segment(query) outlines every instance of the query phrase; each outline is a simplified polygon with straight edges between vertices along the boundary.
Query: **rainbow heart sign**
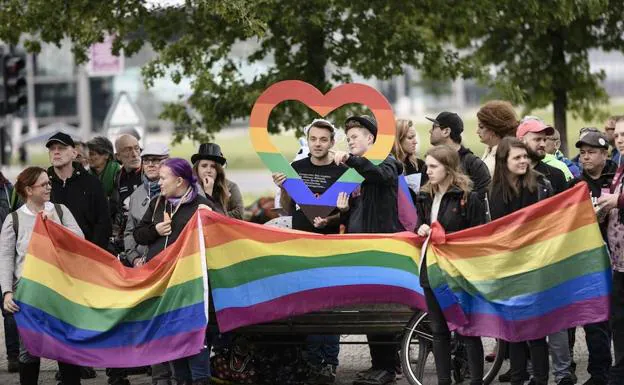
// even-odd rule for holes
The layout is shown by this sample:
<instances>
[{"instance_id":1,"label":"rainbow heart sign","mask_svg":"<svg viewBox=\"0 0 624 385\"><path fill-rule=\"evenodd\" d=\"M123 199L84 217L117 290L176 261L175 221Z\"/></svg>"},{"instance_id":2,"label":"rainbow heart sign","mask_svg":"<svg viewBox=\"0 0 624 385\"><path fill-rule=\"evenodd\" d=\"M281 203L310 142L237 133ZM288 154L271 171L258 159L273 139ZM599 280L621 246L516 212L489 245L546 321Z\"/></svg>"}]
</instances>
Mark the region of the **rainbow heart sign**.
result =
<instances>
[{"instance_id":1,"label":"rainbow heart sign","mask_svg":"<svg viewBox=\"0 0 624 385\"><path fill-rule=\"evenodd\" d=\"M263 162L272 173L284 173L287 178L283 185L284 189L299 206L308 219L312 222L315 217L327 217L335 208L339 192L352 193L364 179L356 170L350 169L345 173L319 197L315 196L279 150L271 141L268 131L269 116L273 108L283 101L293 100L301 102L323 117L332 111L346 104L357 103L367 106L372 112L378 123L378 132L376 142L364 156L375 164L379 164L388 156L393 146L395 135L395 119L391 106L384 96L375 89L369 86L355 83L338 86L324 95L317 88L303 81L289 80L273 84L260 95L253 107L250 119L250 135L253 147Z\"/></svg>"}]
</instances>

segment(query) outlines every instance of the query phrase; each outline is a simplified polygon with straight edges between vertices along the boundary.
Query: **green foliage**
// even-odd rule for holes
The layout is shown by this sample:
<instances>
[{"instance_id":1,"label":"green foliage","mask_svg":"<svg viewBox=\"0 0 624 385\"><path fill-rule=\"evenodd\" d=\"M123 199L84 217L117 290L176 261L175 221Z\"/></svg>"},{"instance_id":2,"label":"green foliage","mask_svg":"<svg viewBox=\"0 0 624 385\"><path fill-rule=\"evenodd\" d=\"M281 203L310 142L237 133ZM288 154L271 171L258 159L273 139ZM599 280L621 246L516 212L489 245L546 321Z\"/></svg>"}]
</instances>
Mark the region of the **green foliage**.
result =
<instances>
[{"instance_id":1,"label":"green foliage","mask_svg":"<svg viewBox=\"0 0 624 385\"><path fill-rule=\"evenodd\" d=\"M403 73L406 64L422 69L436 78L450 78L467 71L457 54L443 44L430 26L430 13L444 11L436 0L355 2L343 0L317 0L295 1L273 0L188 0L180 7L149 8L145 0L31 0L4 0L0 26L0 38L15 42L23 32L29 36L26 46L36 52L41 42L60 44L65 37L71 39L78 62L85 60L88 47L110 33L116 36L114 47L129 56L149 42L159 56L143 68L142 74L148 86L172 69L172 79L179 82L183 76L191 79L192 94L180 96L179 102L167 105L162 116L177 123L176 140L187 137L204 141L235 119L248 117L255 98L272 83L287 79L305 80L325 93L336 84L351 81L353 73L366 77L386 78ZM269 130L275 132L282 128L299 130L313 117L314 113L298 103L290 102L279 106L272 114ZM253 76L243 77L242 66L257 68ZM335 117L339 120L354 109L347 108Z\"/></svg>"},{"instance_id":2,"label":"green foliage","mask_svg":"<svg viewBox=\"0 0 624 385\"><path fill-rule=\"evenodd\" d=\"M481 80L494 87L505 97L524 106L528 111L550 105L556 98L558 90L567 94L567 108L583 119L590 120L605 113L600 109L608 102L608 97L601 84L605 77L604 71L591 71L589 63L589 53L591 49L624 50L624 15L621 0L572 0L542 1L538 0L508 1L483 0L479 2L480 12L471 27L464 30L452 27L450 31L458 48L467 52L466 60L470 60L472 68L480 68L484 71L476 74ZM486 71L493 68L493 73Z\"/></svg>"}]
</instances>

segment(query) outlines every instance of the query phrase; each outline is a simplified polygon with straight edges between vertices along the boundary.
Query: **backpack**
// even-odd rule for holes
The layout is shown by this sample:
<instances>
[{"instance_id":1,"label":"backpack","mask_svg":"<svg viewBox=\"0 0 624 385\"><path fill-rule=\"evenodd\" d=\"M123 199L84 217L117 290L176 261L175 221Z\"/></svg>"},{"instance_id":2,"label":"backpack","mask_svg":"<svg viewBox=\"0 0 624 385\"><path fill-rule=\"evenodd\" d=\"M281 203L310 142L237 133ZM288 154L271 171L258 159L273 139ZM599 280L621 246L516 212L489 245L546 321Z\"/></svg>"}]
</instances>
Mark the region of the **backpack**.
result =
<instances>
[{"instance_id":1,"label":"backpack","mask_svg":"<svg viewBox=\"0 0 624 385\"><path fill-rule=\"evenodd\" d=\"M11 212L13 229L15 234L17 240L18 235L19 223L19 219L18 215L16 211L12 211L14 212ZM60 204L54 203L54 208L58 216L61 223L62 225L63 223L63 212Z\"/></svg>"}]
</instances>

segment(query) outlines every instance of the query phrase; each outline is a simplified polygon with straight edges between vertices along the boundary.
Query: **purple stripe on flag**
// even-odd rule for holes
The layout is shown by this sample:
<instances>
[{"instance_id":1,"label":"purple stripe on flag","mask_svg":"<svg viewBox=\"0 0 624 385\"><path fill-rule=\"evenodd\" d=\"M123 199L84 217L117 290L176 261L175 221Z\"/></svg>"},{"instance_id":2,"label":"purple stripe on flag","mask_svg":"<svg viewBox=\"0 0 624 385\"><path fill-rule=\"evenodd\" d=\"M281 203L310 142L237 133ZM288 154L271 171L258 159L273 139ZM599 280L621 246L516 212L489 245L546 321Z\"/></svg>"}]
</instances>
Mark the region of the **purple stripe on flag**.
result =
<instances>
[{"instance_id":1,"label":"purple stripe on flag","mask_svg":"<svg viewBox=\"0 0 624 385\"><path fill-rule=\"evenodd\" d=\"M496 315L479 313L467 315L469 323L458 327L457 331L463 335L472 336L480 336L498 338L511 342L524 341L540 338L567 328L605 321L609 318L609 311L610 307L609 296L603 296L581 301L579 301L537 317L515 321L505 320Z\"/></svg>"},{"instance_id":2,"label":"purple stripe on flag","mask_svg":"<svg viewBox=\"0 0 624 385\"><path fill-rule=\"evenodd\" d=\"M414 309L422 309L426 308L424 296L414 291L405 288L385 285L351 285L328 287L303 291L284 296L248 307L228 308L218 311L216 315L220 331L225 332L241 327L275 320L325 309L349 305L382 303L406 305Z\"/></svg>"},{"instance_id":3,"label":"purple stripe on flag","mask_svg":"<svg viewBox=\"0 0 624 385\"><path fill-rule=\"evenodd\" d=\"M48 335L38 333L29 329L19 328L19 334L31 355L83 366L103 367L134 367L145 366L169 361L199 353L204 345L205 337L205 328L199 329L149 342L145 344L112 348L89 349L71 347Z\"/></svg>"}]
</instances>

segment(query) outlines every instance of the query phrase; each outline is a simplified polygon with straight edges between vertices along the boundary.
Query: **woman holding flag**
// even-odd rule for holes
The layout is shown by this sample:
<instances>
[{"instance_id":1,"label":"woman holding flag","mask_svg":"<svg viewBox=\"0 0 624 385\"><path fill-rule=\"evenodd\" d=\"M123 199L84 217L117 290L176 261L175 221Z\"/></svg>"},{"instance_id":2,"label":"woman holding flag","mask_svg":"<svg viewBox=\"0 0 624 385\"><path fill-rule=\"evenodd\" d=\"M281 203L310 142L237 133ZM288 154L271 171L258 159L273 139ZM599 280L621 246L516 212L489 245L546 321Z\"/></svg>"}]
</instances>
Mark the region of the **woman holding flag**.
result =
<instances>
[{"instance_id":1,"label":"woman holding flag","mask_svg":"<svg viewBox=\"0 0 624 385\"><path fill-rule=\"evenodd\" d=\"M27 250L33 231L37 216L41 214L43 219L51 220L65 226L80 237L84 237L82 232L75 219L67 207L50 203L51 184L45 169L38 167L28 167L18 175L15 187L16 192L26 204L6 217L0 233L0 285L3 291L3 305L5 310L10 313L16 313L20 311L19 305L14 301L13 292L17 286L21 277ZM20 337L19 356L19 376L21 385L38 385L40 366L40 359L31 355ZM80 367L69 363L58 362L59 370L63 385L80 385Z\"/></svg>"},{"instance_id":2,"label":"woman holding flag","mask_svg":"<svg viewBox=\"0 0 624 385\"><path fill-rule=\"evenodd\" d=\"M159 172L160 195L151 201L145 215L135 229L133 234L137 244L149 246L146 257L146 264L168 246L175 242L199 207L204 206L219 212L223 212L219 205L212 200L199 194L197 180L188 161L180 158L170 158L162 162ZM210 365L209 361L211 338L207 335L206 347L198 354L173 361L174 376L179 384L189 385L194 384L202 385L210 382ZM213 312L213 303L210 299L211 312Z\"/></svg>"},{"instance_id":3,"label":"woman holding flag","mask_svg":"<svg viewBox=\"0 0 624 385\"><path fill-rule=\"evenodd\" d=\"M512 137L506 137L501 140L496 151L496 164L490 192L490 213L493 220L505 216L553 195L553 189L548 180L541 174L531 168L527 146L517 139ZM548 381L549 362L548 347L545 337L537 340L528 341L534 377L536 385L546 385ZM523 378L526 369L527 359L527 341L509 343L509 349L511 372L511 385L519 385L524 383Z\"/></svg>"},{"instance_id":4,"label":"woman holding flag","mask_svg":"<svg viewBox=\"0 0 624 385\"><path fill-rule=\"evenodd\" d=\"M416 200L418 219L417 233L421 236L429 236L432 223L437 222L449 233L462 230L485 223L485 212L482 201L476 192L472 192L472 182L460 169L460 162L458 153L447 146L435 146L427 152L425 160L428 182L421 188ZM433 351L439 385L451 385L451 335L445 317L429 283L425 256L421 262L420 282L424 290L433 336ZM461 337L465 340L468 357L468 363L471 376L471 385L479 385L483 383L484 361L483 348L480 337Z\"/></svg>"}]
</instances>

